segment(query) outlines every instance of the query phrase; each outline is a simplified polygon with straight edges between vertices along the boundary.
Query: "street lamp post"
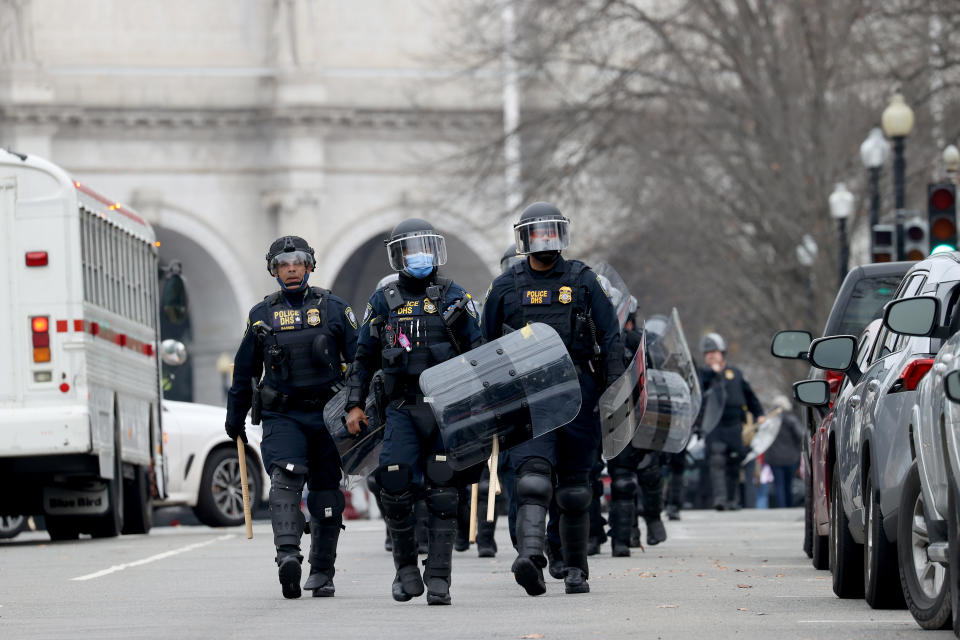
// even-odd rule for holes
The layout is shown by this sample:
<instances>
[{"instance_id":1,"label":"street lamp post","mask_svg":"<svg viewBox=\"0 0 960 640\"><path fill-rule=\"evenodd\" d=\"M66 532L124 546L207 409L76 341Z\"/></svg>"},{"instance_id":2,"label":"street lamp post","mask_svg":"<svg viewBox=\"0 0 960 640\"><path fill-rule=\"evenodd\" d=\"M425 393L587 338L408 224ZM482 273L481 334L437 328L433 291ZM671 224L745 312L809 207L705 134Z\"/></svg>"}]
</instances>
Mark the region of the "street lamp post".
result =
<instances>
[{"instance_id":1,"label":"street lamp post","mask_svg":"<svg viewBox=\"0 0 960 640\"><path fill-rule=\"evenodd\" d=\"M905 170L904 141L906 136L911 132L914 122L914 112L906 103L902 94L898 89L891 98L890 102L882 114L882 125L884 133L894 141L894 188L896 223L896 237L897 259L904 260L904 248L903 225L905 202Z\"/></svg>"},{"instance_id":2,"label":"street lamp post","mask_svg":"<svg viewBox=\"0 0 960 640\"><path fill-rule=\"evenodd\" d=\"M846 275L849 257L849 249L846 230L846 220L852 214L854 207L854 196L847 188L844 183L838 182L828 200L831 217L837 220L839 247L839 284L841 285Z\"/></svg>"},{"instance_id":3,"label":"street lamp post","mask_svg":"<svg viewBox=\"0 0 960 640\"><path fill-rule=\"evenodd\" d=\"M873 227L879 223L880 197L880 191L879 184L881 171L889 156L890 151L889 144L880 127L874 127L861 145L860 154L863 165L868 169L870 178L870 206L869 210L870 242L871 257L874 253Z\"/></svg>"}]
</instances>

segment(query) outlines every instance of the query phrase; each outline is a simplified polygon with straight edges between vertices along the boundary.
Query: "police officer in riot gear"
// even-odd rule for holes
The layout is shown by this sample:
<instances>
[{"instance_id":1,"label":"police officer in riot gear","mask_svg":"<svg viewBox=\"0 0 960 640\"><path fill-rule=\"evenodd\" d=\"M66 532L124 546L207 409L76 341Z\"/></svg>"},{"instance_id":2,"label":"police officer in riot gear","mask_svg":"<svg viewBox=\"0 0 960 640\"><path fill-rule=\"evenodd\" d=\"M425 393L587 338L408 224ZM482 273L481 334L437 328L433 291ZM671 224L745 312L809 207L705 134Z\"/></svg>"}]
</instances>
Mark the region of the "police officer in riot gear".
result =
<instances>
[{"instance_id":1,"label":"police officer in riot gear","mask_svg":"<svg viewBox=\"0 0 960 640\"><path fill-rule=\"evenodd\" d=\"M707 435L706 440L714 509L721 510L738 508L737 493L741 463L746 453L742 438L742 426L748 410L758 417L758 423L764 421L762 406L740 370L727 364L725 358L727 347L723 337L716 333L709 333L701 339L700 348L707 366L700 368L699 372L702 386L705 393L715 385L724 385L726 401L718 424Z\"/></svg>"},{"instance_id":2,"label":"police officer in riot gear","mask_svg":"<svg viewBox=\"0 0 960 640\"><path fill-rule=\"evenodd\" d=\"M431 410L425 403L417 381L424 370L480 344L477 312L468 293L453 281L439 276L436 268L446 262L445 240L428 222L413 217L396 225L386 243L390 266L400 273L397 280L375 291L367 305L359 335L356 358L348 375L347 426L351 433L360 433L366 418L362 408L372 372L382 368L388 404L384 442L380 457L380 466L375 472L385 519L392 541L392 552L397 573L392 586L393 599L403 602L423 594L426 582L428 604L451 604L449 589L458 504L458 488L465 483L463 472L457 473L446 463L439 431ZM422 578L417 563L414 504L420 495L424 495L429 513L428 532L428 553Z\"/></svg>"},{"instance_id":3,"label":"police officer in riot gear","mask_svg":"<svg viewBox=\"0 0 960 640\"><path fill-rule=\"evenodd\" d=\"M611 501L609 513L612 557L629 557L632 533L637 521L637 504L639 496L642 505L642 512L647 528L647 544L655 545L666 540L667 534L660 515L663 507L662 478L659 452L636 448L629 443L622 452L608 462L608 469L611 479ZM641 343L642 335L636 328L636 319L632 313L624 326L623 337L626 361L630 361Z\"/></svg>"},{"instance_id":4,"label":"police officer in riot gear","mask_svg":"<svg viewBox=\"0 0 960 640\"><path fill-rule=\"evenodd\" d=\"M614 310L595 274L581 261L564 259L560 252L569 245L569 222L553 204L537 202L527 207L514 227L517 251L528 258L494 280L484 305L482 331L488 341L532 322L544 322L555 329L568 348L579 374L582 398L581 411L570 424L510 449L508 459L516 471L516 496L518 507L516 526L518 556L511 567L516 580L530 596L545 593L543 569L548 563L544 555L546 516L553 497L560 511L559 531L566 568L565 589L568 594L589 592L587 557L591 492L589 473L601 441L599 418L595 411L600 393L623 372L618 322Z\"/></svg>"},{"instance_id":5,"label":"police officer in riot gear","mask_svg":"<svg viewBox=\"0 0 960 640\"><path fill-rule=\"evenodd\" d=\"M246 330L235 358L233 382L228 394L226 429L229 437L246 439L244 424L246 413L254 407L253 424L263 421L262 457L271 479L269 500L281 589L285 598L299 598L301 570L300 538L304 530L304 518L300 510L304 481L310 488L307 502L311 515L310 575L304 587L316 597L333 597L336 547L342 524L344 498L339 486L342 474L338 452L323 422L323 407L342 383L341 363L352 361L356 348L357 318L344 300L324 289L307 285L315 264L314 251L300 236L285 236L272 243L266 255L267 271L276 278L281 288L250 309Z\"/></svg>"}]
</instances>

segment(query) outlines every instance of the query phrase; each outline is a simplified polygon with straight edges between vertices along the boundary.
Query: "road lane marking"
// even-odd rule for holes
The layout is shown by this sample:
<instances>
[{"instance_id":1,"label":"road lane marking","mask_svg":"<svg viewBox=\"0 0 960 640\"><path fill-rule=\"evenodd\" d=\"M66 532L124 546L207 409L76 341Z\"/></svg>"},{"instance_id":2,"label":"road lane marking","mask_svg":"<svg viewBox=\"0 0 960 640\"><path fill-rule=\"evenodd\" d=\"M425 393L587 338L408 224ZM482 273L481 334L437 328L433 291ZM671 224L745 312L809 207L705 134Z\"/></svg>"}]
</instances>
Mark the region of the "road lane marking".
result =
<instances>
[{"instance_id":1,"label":"road lane marking","mask_svg":"<svg viewBox=\"0 0 960 640\"><path fill-rule=\"evenodd\" d=\"M105 576L129 568L143 565L209 545L219 541L223 541L235 537L235 534L228 534L202 542L188 545L128 563L111 566L111 567L97 572L77 577L71 578L71 581L85 581Z\"/></svg>"}]
</instances>

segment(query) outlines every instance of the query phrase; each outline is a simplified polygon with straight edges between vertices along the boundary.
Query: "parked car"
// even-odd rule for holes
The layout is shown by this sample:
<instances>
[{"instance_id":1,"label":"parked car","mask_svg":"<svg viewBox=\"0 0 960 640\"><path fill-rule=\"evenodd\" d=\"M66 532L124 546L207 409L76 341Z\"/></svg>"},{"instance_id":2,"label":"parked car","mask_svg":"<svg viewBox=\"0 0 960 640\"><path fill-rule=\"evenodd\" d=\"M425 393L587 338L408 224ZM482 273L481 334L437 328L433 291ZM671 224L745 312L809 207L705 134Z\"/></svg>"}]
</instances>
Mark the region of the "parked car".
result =
<instances>
[{"instance_id":1,"label":"parked car","mask_svg":"<svg viewBox=\"0 0 960 640\"><path fill-rule=\"evenodd\" d=\"M883 305L892 298L904 275L915 262L894 262L863 265L855 267L849 271L838 292L822 332L822 336L845 335L859 335L871 320L879 318ZM804 441L801 459L801 469L804 480L805 505L805 520L803 550L811 559L816 569L828 569L828 538L826 526L818 530L813 511L816 500L820 500L823 510L821 516L826 517L826 494L814 497L812 467L814 439L820 431L821 422L828 409L807 406L801 406L800 414L801 422L807 429L809 437ZM807 379L825 379L829 381L835 398L842 376L839 372L824 371L811 367ZM813 337L807 332L795 332L799 334L806 334L805 343L798 353L787 356L774 354L778 357L803 358Z\"/></svg>"},{"instance_id":2,"label":"parked car","mask_svg":"<svg viewBox=\"0 0 960 640\"><path fill-rule=\"evenodd\" d=\"M163 407L163 421L165 448L169 473L166 499L156 503L156 506L184 505L192 507L198 519L209 526L236 526L244 522L238 456L235 442L227 436L223 427L224 409L214 406L165 400ZM259 445L262 434L261 427L250 425L248 417L246 431L249 442L247 449L247 473L252 507L268 499L269 479L263 467Z\"/></svg>"},{"instance_id":3,"label":"parked car","mask_svg":"<svg viewBox=\"0 0 960 640\"><path fill-rule=\"evenodd\" d=\"M16 516L0 516L0 539L10 539L15 537L25 530L29 528L27 516L18 515Z\"/></svg>"},{"instance_id":4,"label":"parked car","mask_svg":"<svg viewBox=\"0 0 960 640\"><path fill-rule=\"evenodd\" d=\"M896 591L884 588L894 567L904 595L914 617L926 627L942 619L944 602L949 603L948 594L941 590L935 599L911 599L911 593L897 564L897 543L900 532L911 533L899 524L901 502L913 461L910 435L919 382L933 364L933 354L943 345L943 332L910 335L903 329L922 322L921 306L901 300L925 293L929 305L936 304L940 326L949 326L960 292L960 253L935 255L916 264L906 275L893 301L885 306L884 325L871 352L868 368L861 371L853 362L852 353L847 361L819 357L817 353L852 351L855 338L847 335L813 341L809 358L816 366L838 370L849 364L846 374L855 379L858 389L854 396L858 409L834 428L834 464L828 471L833 489L830 507L831 529L831 556L835 590L840 597L855 597L862 587L871 606L889 606L897 603L885 596ZM857 566L858 545L864 544L863 587L859 586L851 567Z\"/></svg>"},{"instance_id":5,"label":"parked car","mask_svg":"<svg viewBox=\"0 0 960 640\"><path fill-rule=\"evenodd\" d=\"M947 554L949 567L960 567L960 370L954 370L944 376L943 385L945 394L950 401L944 405L942 422L947 472L948 507L946 512L948 545ZM960 638L960 571L950 569L946 572L951 603L954 635ZM956 356L951 365L956 366Z\"/></svg>"}]
</instances>

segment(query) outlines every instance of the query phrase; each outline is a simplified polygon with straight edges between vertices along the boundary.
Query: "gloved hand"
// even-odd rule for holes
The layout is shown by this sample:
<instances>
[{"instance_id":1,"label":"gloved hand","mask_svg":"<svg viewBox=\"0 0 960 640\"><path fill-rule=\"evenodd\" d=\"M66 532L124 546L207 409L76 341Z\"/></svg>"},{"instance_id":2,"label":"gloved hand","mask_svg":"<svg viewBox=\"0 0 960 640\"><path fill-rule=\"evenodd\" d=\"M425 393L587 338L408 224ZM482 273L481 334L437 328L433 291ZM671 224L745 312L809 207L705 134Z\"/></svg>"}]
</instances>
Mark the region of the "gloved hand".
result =
<instances>
[{"instance_id":1,"label":"gloved hand","mask_svg":"<svg viewBox=\"0 0 960 640\"><path fill-rule=\"evenodd\" d=\"M225 425L225 430L227 434L231 439L236 440L239 436L245 444L248 444L248 440L245 431L245 424L241 424L238 426L232 426L228 421Z\"/></svg>"}]
</instances>

